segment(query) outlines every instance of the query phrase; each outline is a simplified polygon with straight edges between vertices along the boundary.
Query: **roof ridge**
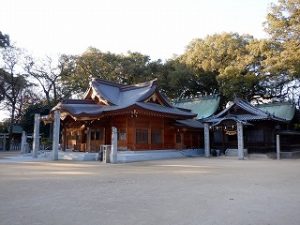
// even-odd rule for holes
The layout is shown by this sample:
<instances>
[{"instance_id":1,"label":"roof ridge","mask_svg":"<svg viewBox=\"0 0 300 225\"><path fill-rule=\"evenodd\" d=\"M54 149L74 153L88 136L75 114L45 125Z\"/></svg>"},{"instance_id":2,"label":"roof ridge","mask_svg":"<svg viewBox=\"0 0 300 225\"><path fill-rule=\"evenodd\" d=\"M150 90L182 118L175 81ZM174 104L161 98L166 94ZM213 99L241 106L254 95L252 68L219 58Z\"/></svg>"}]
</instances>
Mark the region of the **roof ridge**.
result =
<instances>
[{"instance_id":1,"label":"roof ridge","mask_svg":"<svg viewBox=\"0 0 300 225\"><path fill-rule=\"evenodd\" d=\"M84 102L85 103L97 104L92 100L90 99L64 99L60 102L63 104L80 104Z\"/></svg>"},{"instance_id":2,"label":"roof ridge","mask_svg":"<svg viewBox=\"0 0 300 225\"><path fill-rule=\"evenodd\" d=\"M120 87L120 91L132 90L133 89L143 88L148 86L153 87L151 86L157 85L157 78L154 79L149 81L148 81L140 83L128 85L124 85Z\"/></svg>"},{"instance_id":3,"label":"roof ridge","mask_svg":"<svg viewBox=\"0 0 300 225\"><path fill-rule=\"evenodd\" d=\"M93 82L104 84L112 86L117 87L121 90L119 91L123 91L135 89L142 88L144 87L157 85L157 81L158 79L156 78L152 80L135 84L125 85L127 84L122 84L107 80L99 78L93 78L92 81Z\"/></svg>"},{"instance_id":4,"label":"roof ridge","mask_svg":"<svg viewBox=\"0 0 300 225\"><path fill-rule=\"evenodd\" d=\"M235 105L236 104L245 110L257 115L264 115L268 116L269 114L258 108L254 106L248 102L244 100L240 99L238 99L238 98L234 100Z\"/></svg>"},{"instance_id":5,"label":"roof ridge","mask_svg":"<svg viewBox=\"0 0 300 225\"><path fill-rule=\"evenodd\" d=\"M268 106L272 107L270 106L285 105L291 105L291 106L295 105L295 103L289 102L272 102L268 103L264 103L255 105L255 107L263 107L261 106L270 107Z\"/></svg>"},{"instance_id":6,"label":"roof ridge","mask_svg":"<svg viewBox=\"0 0 300 225\"><path fill-rule=\"evenodd\" d=\"M126 85L122 84L111 81L99 78L93 78L92 81L93 82L101 83L104 84L116 87L120 87L119 88L124 86Z\"/></svg>"},{"instance_id":7,"label":"roof ridge","mask_svg":"<svg viewBox=\"0 0 300 225\"><path fill-rule=\"evenodd\" d=\"M204 101L210 100L214 100L219 98L221 96L218 94L214 94L212 95L208 95L200 96L192 98L186 98L176 99L172 101L176 104L179 103L187 103L199 101L206 100Z\"/></svg>"}]
</instances>

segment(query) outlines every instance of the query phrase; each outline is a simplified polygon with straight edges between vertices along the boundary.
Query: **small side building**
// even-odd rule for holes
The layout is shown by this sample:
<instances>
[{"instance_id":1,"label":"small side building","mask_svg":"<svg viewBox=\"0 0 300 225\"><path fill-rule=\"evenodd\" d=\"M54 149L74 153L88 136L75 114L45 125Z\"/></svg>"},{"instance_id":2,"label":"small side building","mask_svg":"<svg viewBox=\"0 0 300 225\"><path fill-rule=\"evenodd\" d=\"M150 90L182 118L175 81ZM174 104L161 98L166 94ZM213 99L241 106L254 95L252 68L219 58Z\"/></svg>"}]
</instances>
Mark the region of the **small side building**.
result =
<instances>
[{"instance_id":1,"label":"small side building","mask_svg":"<svg viewBox=\"0 0 300 225\"><path fill-rule=\"evenodd\" d=\"M240 141L245 149L247 149L249 153L261 153L274 152L276 148L276 134L290 129L290 125L295 113L295 105L288 103L278 103L258 105L256 106L252 105L248 102L240 99L235 99L233 103L222 111L215 115L202 121L204 123L209 123L211 130L211 148L219 149L225 152L226 149L237 149L239 142L237 125L240 124L242 131L242 137L240 137ZM288 145L288 143L282 142L282 145Z\"/></svg>"}]
</instances>

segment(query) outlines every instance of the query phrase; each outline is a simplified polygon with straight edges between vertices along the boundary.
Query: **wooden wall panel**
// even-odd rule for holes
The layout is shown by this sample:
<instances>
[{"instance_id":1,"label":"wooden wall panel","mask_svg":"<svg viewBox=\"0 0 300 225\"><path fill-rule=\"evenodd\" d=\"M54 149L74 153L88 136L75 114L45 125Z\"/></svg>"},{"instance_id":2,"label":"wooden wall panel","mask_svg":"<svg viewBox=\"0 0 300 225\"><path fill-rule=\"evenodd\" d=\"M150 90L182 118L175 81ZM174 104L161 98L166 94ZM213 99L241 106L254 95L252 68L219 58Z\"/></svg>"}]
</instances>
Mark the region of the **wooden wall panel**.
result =
<instances>
[{"instance_id":1,"label":"wooden wall panel","mask_svg":"<svg viewBox=\"0 0 300 225\"><path fill-rule=\"evenodd\" d=\"M184 132L183 137L183 148L191 148L192 142L191 133L189 132Z\"/></svg>"},{"instance_id":2,"label":"wooden wall panel","mask_svg":"<svg viewBox=\"0 0 300 225\"><path fill-rule=\"evenodd\" d=\"M135 120L133 118L129 117L127 119L127 148L133 150L135 150Z\"/></svg>"},{"instance_id":3,"label":"wooden wall panel","mask_svg":"<svg viewBox=\"0 0 300 225\"><path fill-rule=\"evenodd\" d=\"M165 119L164 122L164 146L162 146L166 149L175 149L176 147L175 137L177 130L175 127L171 126L172 122L171 120Z\"/></svg>"},{"instance_id":4,"label":"wooden wall panel","mask_svg":"<svg viewBox=\"0 0 300 225\"><path fill-rule=\"evenodd\" d=\"M112 126L116 127L119 133L118 144L119 149L126 150L147 150L172 149L193 148L200 145L201 139L200 131L194 131L184 128L175 126L175 120L156 116L154 117L139 114L134 116L126 114L112 117L108 117L103 119L90 122L86 121L84 126L84 122L74 122L67 128L66 135L67 148L74 148L83 152L86 148L87 127L90 127L92 133L95 130L103 129L104 136L102 140L91 139L91 151L98 152L101 144L111 144L111 128ZM136 129L147 129L148 133L148 143L142 144L136 144ZM176 144L176 136L177 132L180 136L181 142ZM156 135L151 136L156 132L161 134L160 140ZM158 143L152 143L154 139Z\"/></svg>"}]
</instances>

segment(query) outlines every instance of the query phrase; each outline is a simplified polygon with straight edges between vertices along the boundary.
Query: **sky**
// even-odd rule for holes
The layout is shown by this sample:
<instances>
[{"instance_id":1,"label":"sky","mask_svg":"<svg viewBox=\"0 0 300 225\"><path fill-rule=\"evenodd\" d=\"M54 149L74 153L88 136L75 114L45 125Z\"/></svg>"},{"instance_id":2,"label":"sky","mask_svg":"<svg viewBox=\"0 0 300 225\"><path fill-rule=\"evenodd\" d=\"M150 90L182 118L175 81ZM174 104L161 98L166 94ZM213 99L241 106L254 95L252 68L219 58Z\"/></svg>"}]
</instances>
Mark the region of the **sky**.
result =
<instances>
[{"instance_id":1,"label":"sky","mask_svg":"<svg viewBox=\"0 0 300 225\"><path fill-rule=\"evenodd\" d=\"M63 53L70 54L79 54L85 51L90 46L95 47L105 52L122 53L129 51L137 51L150 56L154 60L159 58L164 60L184 52L185 48L193 38L203 38L207 35L222 32L237 32L241 34L248 33L259 39L266 37L262 24L267 14L268 8L272 0L146 0L43 0L1 0L0 9L0 31L10 35L12 41L19 47L24 48L34 55L43 56Z\"/></svg>"},{"instance_id":2,"label":"sky","mask_svg":"<svg viewBox=\"0 0 300 225\"><path fill-rule=\"evenodd\" d=\"M208 35L224 32L237 32L241 34L250 34L257 38L266 38L267 34L263 30L263 25L271 2L277 2L275 0L146 0L45 0L0 0L0 31L9 35L12 42L18 47L26 49L28 53L36 57L52 56L56 57L60 54L81 54L90 46L105 52L109 51L113 53L139 52L149 56L153 60L161 59L165 60L183 53L187 45L195 38L204 38ZM8 115L0 111L0 121Z\"/></svg>"}]
</instances>

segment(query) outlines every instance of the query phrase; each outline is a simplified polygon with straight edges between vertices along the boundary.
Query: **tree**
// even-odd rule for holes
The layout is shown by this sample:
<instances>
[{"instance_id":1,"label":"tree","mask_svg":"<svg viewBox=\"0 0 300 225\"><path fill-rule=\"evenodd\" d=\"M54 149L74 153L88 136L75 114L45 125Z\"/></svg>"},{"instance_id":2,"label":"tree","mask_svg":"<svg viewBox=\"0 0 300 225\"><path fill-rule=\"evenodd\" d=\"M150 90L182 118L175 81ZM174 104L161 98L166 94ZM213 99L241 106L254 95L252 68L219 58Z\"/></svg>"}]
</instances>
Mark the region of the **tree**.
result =
<instances>
[{"instance_id":1,"label":"tree","mask_svg":"<svg viewBox=\"0 0 300 225\"><path fill-rule=\"evenodd\" d=\"M3 48L5 48L9 46L10 45L9 36L4 34L2 34L1 30L0 32L0 49ZM0 104L3 99L4 101L4 94L0 92ZM0 70L0 75L3 76L1 75L5 73L5 72L1 67ZM2 86L4 85L1 81L0 85Z\"/></svg>"},{"instance_id":2,"label":"tree","mask_svg":"<svg viewBox=\"0 0 300 225\"><path fill-rule=\"evenodd\" d=\"M264 24L265 26L265 30L269 33L271 37L274 41L283 43L289 41L299 41L300 33L300 0L278 0L277 4L272 3L271 6L270 11L267 15L267 20Z\"/></svg>"},{"instance_id":3,"label":"tree","mask_svg":"<svg viewBox=\"0 0 300 225\"><path fill-rule=\"evenodd\" d=\"M15 121L17 121L19 124L22 119L27 108L34 104L35 104L41 101L41 97L35 92L33 91L33 87L35 87L35 85L27 81L27 85L21 92L17 100L16 106Z\"/></svg>"},{"instance_id":4,"label":"tree","mask_svg":"<svg viewBox=\"0 0 300 225\"><path fill-rule=\"evenodd\" d=\"M61 77L65 72L65 63L63 55L60 57L57 63L54 63L52 58L47 57L39 62L31 57L27 56L27 60L25 68L26 72L33 78L37 81L39 85L42 89L45 95L48 105L56 104L63 97L61 92L60 81Z\"/></svg>"},{"instance_id":5,"label":"tree","mask_svg":"<svg viewBox=\"0 0 300 225\"><path fill-rule=\"evenodd\" d=\"M16 120L15 119L18 102L21 96L23 91L27 88L29 84L26 79L26 76L20 72L19 63L20 65L22 50L12 47L6 47L2 52L2 58L3 68L0 72L1 73L0 80L0 94L3 98L2 104L4 104L5 108L10 110L10 119L9 140L11 140L12 134L12 127Z\"/></svg>"},{"instance_id":6,"label":"tree","mask_svg":"<svg viewBox=\"0 0 300 225\"><path fill-rule=\"evenodd\" d=\"M108 80L114 80L113 76L113 72L116 67L117 61L117 55L110 53L103 53L97 49L93 48L90 48L80 56L64 56L64 60L68 69L62 75L62 83L72 94L76 94L84 92L87 88L92 77L95 78L100 78Z\"/></svg>"},{"instance_id":7,"label":"tree","mask_svg":"<svg viewBox=\"0 0 300 225\"><path fill-rule=\"evenodd\" d=\"M90 48L80 56L65 56L65 65L66 69L62 76L62 82L64 87L71 93L76 94L84 92L87 88L92 78L98 78L112 81L124 84L131 84L150 80L159 75L162 69L162 64L160 60L155 61L151 61L149 56L134 52L129 52L125 55L121 54L115 54L108 52L104 53L95 48Z\"/></svg>"},{"instance_id":8,"label":"tree","mask_svg":"<svg viewBox=\"0 0 300 225\"><path fill-rule=\"evenodd\" d=\"M222 94L231 100L235 98L235 97L239 97L245 99L250 100L254 97L255 93L255 87L258 83L258 77L253 73L247 73L244 67L243 66L237 67L239 66L229 66L225 68L225 69L217 78L219 84L219 88Z\"/></svg>"},{"instance_id":9,"label":"tree","mask_svg":"<svg viewBox=\"0 0 300 225\"><path fill-rule=\"evenodd\" d=\"M276 52L275 49L271 58L270 56L269 63L270 67L274 70L281 71L292 77L300 78L300 0L279 0L277 4L272 4L265 23L265 29L270 35L271 39L276 47Z\"/></svg>"},{"instance_id":10,"label":"tree","mask_svg":"<svg viewBox=\"0 0 300 225\"><path fill-rule=\"evenodd\" d=\"M21 118L20 123L24 130L28 133L33 133L34 115L37 113L42 115L46 115L49 114L50 111L53 106L54 105L48 105L47 102L43 101L37 101L32 104L28 105L27 107L23 109L23 113ZM40 132L44 134L44 137L48 137L49 136L50 124L47 124L41 123Z\"/></svg>"},{"instance_id":11,"label":"tree","mask_svg":"<svg viewBox=\"0 0 300 225\"><path fill-rule=\"evenodd\" d=\"M114 75L117 78L121 76L123 78L118 82L126 84L132 84L141 82L155 78L159 76L161 72L162 68L162 64L161 60L153 61L151 61L150 57L137 52L129 52L125 55L118 55L118 58L119 62Z\"/></svg>"},{"instance_id":12,"label":"tree","mask_svg":"<svg viewBox=\"0 0 300 225\"><path fill-rule=\"evenodd\" d=\"M182 57L182 62L195 68L205 71L213 72L217 75L225 70L226 67L231 65L240 60L241 57L247 53L245 47L253 38L248 35L240 35L236 33L224 33L220 34L208 35L205 39L196 39L191 42L188 46L186 51Z\"/></svg>"},{"instance_id":13,"label":"tree","mask_svg":"<svg viewBox=\"0 0 300 225\"><path fill-rule=\"evenodd\" d=\"M160 74L158 77L158 83L161 90L165 94L172 99L176 99L188 96L197 94L197 90L193 87L195 84L195 77L192 71L184 64L180 63L178 59L171 59L166 62L162 67Z\"/></svg>"},{"instance_id":14,"label":"tree","mask_svg":"<svg viewBox=\"0 0 300 225\"><path fill-rule=\"evenodd\" d=\"M277 4L272 4L265 23L265 29L269 34L274 47L271 52L271 53L265 62L271 75L277 78L277 83L273 80L272 84L278 86L279 94L287 96L291 95L295 88L299 87L300 69L300 0L279 0Z\"/></svg>"},{"instance_id":15,"label":"tree","mask_svg":"<svg viewBox=\"0 0 300 225\"><path fill-rule=\"evenodd\" d=\"M248 35L240 35L236 33L222 33L208 36L204 39L195 39L189 44L185 53L180 57L180 61L190 67L194 72L198 80L199 86L203 91L205 89L211 93L218 90L223 96L229 100L235 97L239 97L248 99L252 98L259 81L258 76L258 67L254 65L257 61L254 57L249 58L250 51L247 47L254 41L253 37Z\"/></svg>"},{"instance_id":16,"label":"tree","mask_svg":"<svg viewBox=\"0 0 300 225\"><path fill-rule=\"evenodd\" d=\"M8 35L6 34L2 34L1 30L0 32L0 48L5 48L9 46L10 46L10 40Z\"/></svg>"}]
</instances>

